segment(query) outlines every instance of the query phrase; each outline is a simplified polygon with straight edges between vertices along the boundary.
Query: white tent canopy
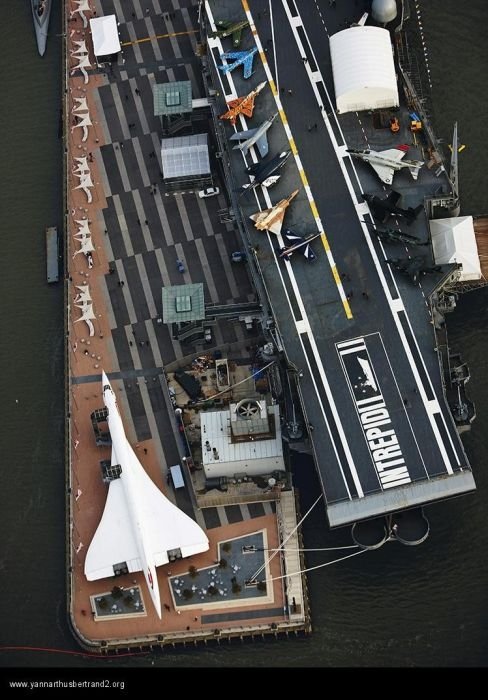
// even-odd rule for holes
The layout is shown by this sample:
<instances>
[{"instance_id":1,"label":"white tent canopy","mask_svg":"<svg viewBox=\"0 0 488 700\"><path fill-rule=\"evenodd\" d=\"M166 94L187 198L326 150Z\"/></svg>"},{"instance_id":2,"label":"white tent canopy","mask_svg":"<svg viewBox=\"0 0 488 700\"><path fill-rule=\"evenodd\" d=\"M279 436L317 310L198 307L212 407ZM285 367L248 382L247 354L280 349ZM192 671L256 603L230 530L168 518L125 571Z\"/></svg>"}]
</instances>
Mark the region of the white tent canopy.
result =
<instances>
[{"instance_id":1,"label":"white tent canopy","mask_svg":"<svg viewBox=\"0 0 488 700\"><path fill-rule=\"evenodd\" d=\"M399 98L392 50L389 32L383 28L366 26L358 26L341 31L331 37L330 48L336 99L336 106L338 113L386 108L399 106Z\"/></svg>"},{"instance_id":2,"label":"white tent canopy","mask_svg":"<svg viewBox=\"0 0 488 700\"><path fill-rule=\"evenodd\" d=\"M116 15L109 15L90 19L90 27L92 35L95 56L105 56L114 54L120 52L121 48L118 33Z\"/></svg>"},{"instance_id":3,"label":"white tent canopy","mask_svg":"<svg viewBox=\"0 0 488 700\"><path fill-rule=\"evenodd\" d=\"M72 112L77 112L88 111L87 98L85 97L80 98L78 97L74 97L74 101L78 103L74 108L73 106Z\"/></svg>"},{"instance_id":4,"label":"white tent canopy","mask_svg":"<svg viewBox=\"0 0 488 700\"><path fill-rule=\"evenodd\" d=\"M482 276L472 216L460 217L434 220L430 220L430 226L435 264L441 264L458 263L462 265L460 281L479 280Z\"/></svg>"}]
</instances>

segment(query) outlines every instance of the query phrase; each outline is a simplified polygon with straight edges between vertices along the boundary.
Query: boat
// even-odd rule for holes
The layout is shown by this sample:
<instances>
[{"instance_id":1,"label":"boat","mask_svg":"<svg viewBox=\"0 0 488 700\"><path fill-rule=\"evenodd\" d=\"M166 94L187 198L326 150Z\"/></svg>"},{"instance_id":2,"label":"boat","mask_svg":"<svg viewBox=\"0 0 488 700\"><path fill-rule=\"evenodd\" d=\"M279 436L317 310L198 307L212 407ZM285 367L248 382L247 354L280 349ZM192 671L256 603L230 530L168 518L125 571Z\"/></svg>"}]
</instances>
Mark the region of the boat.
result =
<instances>
[{"instance_id":1,"label":"boat","mask_svg":"<svg viewBox=\"0 0 488 700\"><path fill-rule=\"evenodd\" d=\"M45 52L47 40L50 14L52 5L52 0L31 0L31 6L39 54L43 56Z\"/></svg>"},{"instance_id":2,"label":"boat","mask_svg":"<svg viewBox=\"0 0 488 700\"><path fill-rule=\"evenodd\" d=\"M58 232L56 227L46 227L46 255L47 277L47 283L59 282L59 255Z\"/></svg>"}]
</instances>

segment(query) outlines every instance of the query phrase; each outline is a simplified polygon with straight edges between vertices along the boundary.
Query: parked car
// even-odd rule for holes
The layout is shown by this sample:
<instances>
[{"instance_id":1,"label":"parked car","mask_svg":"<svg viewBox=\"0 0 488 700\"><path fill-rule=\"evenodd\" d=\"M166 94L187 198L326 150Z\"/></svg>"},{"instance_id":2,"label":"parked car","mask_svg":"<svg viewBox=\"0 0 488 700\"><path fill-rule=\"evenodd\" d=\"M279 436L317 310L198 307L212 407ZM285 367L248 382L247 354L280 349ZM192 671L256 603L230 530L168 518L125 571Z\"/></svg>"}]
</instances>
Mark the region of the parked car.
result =
<instances>
[{"instance_id":1,"label":"parked car","mask_svg":"<svg viewBox=\"0 0 488 700\"><path fill-rule=\"evenodd\" d=\"M198 192L198 196L201 198L205 198L218 195L220 193L220 189L217 187L210 187L205 189Z\"/></svg>"},{"instance_id":2,"label":"parked car","mask_svg":"<svg viewBox=\"0 0 488 700\"><path fill-rule=\"evenodd\" d=\"M247 259L247 254L243 251L236 251L231 254L231 258L232 262L240 263L241 262L245 262Z\"/></svg>"}]
</instances>

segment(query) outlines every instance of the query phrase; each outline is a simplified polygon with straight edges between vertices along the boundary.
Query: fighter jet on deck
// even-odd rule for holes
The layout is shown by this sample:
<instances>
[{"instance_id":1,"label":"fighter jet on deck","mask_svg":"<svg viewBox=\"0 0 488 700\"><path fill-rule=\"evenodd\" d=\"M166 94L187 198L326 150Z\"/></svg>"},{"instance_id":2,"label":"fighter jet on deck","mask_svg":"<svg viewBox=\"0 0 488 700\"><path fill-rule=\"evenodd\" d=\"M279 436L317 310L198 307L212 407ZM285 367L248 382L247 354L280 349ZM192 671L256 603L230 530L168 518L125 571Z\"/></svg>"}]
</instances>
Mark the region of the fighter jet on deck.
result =
<instances>
[{"instance_id":1,"label":"fighter jet on deck","mask_svg":"<svg viewBox=\"0 0 488 700\"><path fill-rule=\"evenodd\" d=\"M230 140L235 141L244 141L234 146L234 150L240 149L245 156L251 146L256 145L256 146L262 159L268 154L269 147L267 137L267 132L278 115L278 113L276 113L265 121L257 128L245 131L238 132L231 135Z\"/></svg>"},{"instance_id":2,"label":"fighter jet on deck","mask_svg":"<svg viewBox=\"0 0 488 700\"><path fill-rule=\"evenodd\" d=\"M418 179L419 170L424 165L423 161L417 160L402 160L408 150L408 145L402 145L397 147L378 152L370 149L359 150L355 149L345 149L349 154L371 165L381 180L386 184L391 185L393 180L394 172L404 168L408 168L414 180Z\"/></svg>"},{"instance_id":3,"label":"fighter jet on deck","mask_svg":"<svg viewBox=\"0 0 488 700\"><path fill-rule=\"evenodd\" d=\"M219 116L219 119L224 119L229 120L232 125L234 125L240 113L249 118L252 117L254 106L254 101L257 96L265 86L267 82L263 81L252 91L246 96L237 98L228 102L227 104L229 109L226 112Z\"/></svg>"},{"instance_id":4,"label":"fighter jet on deck","mask_svg":"<svg viewBox=\"0 0 488 700\"><path fill-rule=\"evenodd\" d=\"M401 197L400 193L392 190L384 200L375 195L362 193L362 196L369 205L374 217L379 220L382 224L386 223L390 216L395 215L400 217L404 217L409 225L412 223L423 208L423 204L419 204L415 209L411 207L407 209L403 209L395 205Z\"/></svg>"},{"instance_id":5,"label":"fighter jet on deck","mask_svg":"<svg viewBox=\"0 0 488 700\"><path fill-rule=\"evenodd\" d=\"M283 167L291 154L291 149L278 154L268 161L263 161L253 164L245 170L252 177L252 182L244 184L241 188L241 192L252 190L259 185L269 188L279 180L280 175L274 174Z\"/></svg>"},{"instance_id":6,"label":"fighter jet on deck","mask_svg":"<svg viewBox=\"0 0 488 700\"><path fill-rule=\"evenodd\" d=\"M381 240L391 243L402 243L413 246L423 246L428 245L428 241L421 241L415 236L405 233L398 229L378 229L375 224L363 220L363 223L370 227Z\"/></svg>"},{"instance_id":7,"label":"fighter jet on deck","mask_svg":"<svg viewBox=\"0 0 488 700\"><path fill-rule=\"evenodd\" d=\"M232 44L236 49L240 44L242 34L242 30L249 25L248 21L232 22L222 20L216 22L217 31L214 32L209 36L214 37L225 38L232 35Z\"/></svg>"},{"instance_id":8,"label":"fighter jet on deck","mask_svg":"<svg viewBox=\"0 0 488 700\"><path fill-rule=\"evenodd\" d=\"M119 573L143 571L152 600L158 615L161 619L161 606L156 567L166 564L173 558L187 557L209 550L208 538L200 526L168 500L148 476L131 447L126 437L115 394L104 371L102 377L103 400L108 411L108 422L112 444L111 466L104 479L109 481L108 493L103 515L87 552L85 563L85 575L89 581L112 577Z\"/></svg>"},{"instance_id":9,"label":"fighter jet on deck","mask_svg":"<svg viewBox=\"0 0 488 700\"><path fill-rule=\"evenodd\" d=\"M315 239L322 235L322 232L318 232L304 236L293 233L290 229L285 229L282 234L288 245L280 250L280 256L286 260L289 260L292 256L294 252L299 251L303 254L307 261L312 261L316 259L316 256L310 244Z\"/></svg>"},{"instance_id":10,"label":"fighter jet on deck","mask_svg":"<svg viewBox=\"0 0 488 700\"><path fill-rule=\"evenodd\" d=\"M426 264L426 258L420 256L407 259L402 259L398 258L392 259L386 259L386 263L390 265L398 271L408 275L414 284L418 282L421 274L433 273L442 271L442 267L438 265L430 266Z\"/></svg>"},{"instance_id":11,"label":"fighter jet on deck","mask_svg":"<svg viewBox=\"0 0 488 700\"><path fill-rule=\"evenodd\" d=\"M258 212L250 216L250 219L254 221L256 229L261 230L267 230L278 235L280 234L283 223L284 216L287 208L295 196L299 193L298 189L291 193L289 197L281 200L271 208Z\"/></svg>"},{"instance_id":12,"label":"fighter jet on deck","mask_svg":"<svg viewBox=\"0 0 488 700\"><path fill-rule=\"evenodd\" d=\"M239 51L237 52L233 51L224 53L220 55L221 60L235 59L233 63L227 63L217 67L225 74L232 71L241 65L243 65L243 75L244 79L248 79L252 74L252 68L255 55L258 49L255 47L247 51Z\"/></svg>"}]
</instances>

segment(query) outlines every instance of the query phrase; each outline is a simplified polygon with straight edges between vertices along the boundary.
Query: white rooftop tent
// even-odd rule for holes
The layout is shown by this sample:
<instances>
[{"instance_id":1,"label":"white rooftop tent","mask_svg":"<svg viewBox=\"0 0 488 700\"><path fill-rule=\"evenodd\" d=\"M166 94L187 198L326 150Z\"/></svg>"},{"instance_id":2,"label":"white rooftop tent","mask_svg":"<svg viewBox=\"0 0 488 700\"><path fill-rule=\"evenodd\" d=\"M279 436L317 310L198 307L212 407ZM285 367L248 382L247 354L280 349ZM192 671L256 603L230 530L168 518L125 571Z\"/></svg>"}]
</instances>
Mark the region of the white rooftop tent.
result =
<instances>
[{"instance_id":1,"label":"white rooftop tent","mask_svg":"<svg viewBox=\"0 0 488 700\"><path fill-rule=\"evenodd\" d=\"M91 30L95 56L98 57L111 55L120 52L121 48L118 33L116 15L109 15L90 19L90 28Z\"/></svg>"},{"instance_id":2,"label":"white rooftop tent","mask_svg":"<svg viewBox=\"0 0 488 700\"><path fill-rule=\"evenodd\" d=\"M472 216L460 217L434 220L430 220L430 227L435 264L461 263L462 267L460 281L479 280L482 276Z\"/></svg>"},{"instance_id":3,"label":"white rooftop tent","mask_svg":"<svg viewBox=\"0 0 488 700\"><path fill-rule=\"evenodd\" d=\"M337 113L399 107L399 98L392 50L389 32L380 27L358 26L341 31L331 37L330 48L336 99Z\"/></svg>"}]
</instances>

